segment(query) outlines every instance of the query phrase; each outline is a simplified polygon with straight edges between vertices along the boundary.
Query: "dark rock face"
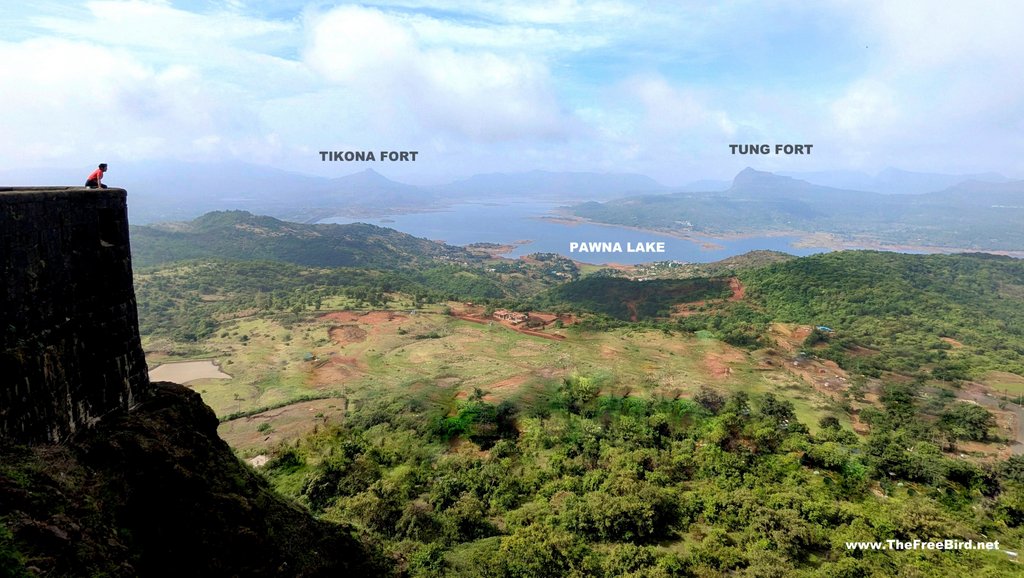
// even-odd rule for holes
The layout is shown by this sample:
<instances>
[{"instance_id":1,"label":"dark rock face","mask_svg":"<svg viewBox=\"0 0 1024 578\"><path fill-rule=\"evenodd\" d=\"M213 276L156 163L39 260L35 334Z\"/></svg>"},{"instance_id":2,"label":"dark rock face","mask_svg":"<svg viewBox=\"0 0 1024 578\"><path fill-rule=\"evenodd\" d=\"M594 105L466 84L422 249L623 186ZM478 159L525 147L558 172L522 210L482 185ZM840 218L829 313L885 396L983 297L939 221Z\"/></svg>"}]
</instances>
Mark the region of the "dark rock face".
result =
<instances>
[{"instance_id":1,"label":"dark rock face","mask_svg":"<svg viewBox=\"0 0 1024 578\"><path fill-rule=\"evenodd\" d=\"M44 189L17 189L0 187L0 437L22 442L61 441L114 410L129 408L143 396L149 385L146 365L139 339L129 243L125 191L121 189L50 188Z\"/></svg>"},{"instance_id":2,"label":"dark rock face","mask_svg":"<svg viewBox=\"0 0 1024 578\"><path fill-rule=\"evenodd\" d=\"M273 492L267 483L239 461L217 434L218 419L195 392L177 384L150 384L139 336L133 286L124 189L92 190L77 188L0 189L0 531L0 576L198 576L202 577L321 576L380 576L388 570L377 549L356 539L350 528L323 522Z\"/></svg>"},{"instance_id":3,"label":"dark rock face","mask_svg":"<svg viewBox=\"0 0 1024 578\"><path fill-rule=\"evenodd\" d=\"M386 574L386 563L347 528L315 520L305 511L272 492L266 483L239 461L216 433L217 418L197 393L177 384L159 383L148 400L130 412L111 414L68 445L0 446L0 520L10 533L6 539L0 532L0 570L4 569L5 552L13 567L33 568L43 575L176 576L246 577L275 576L380 576Z\"/></svg>"}]
</instances>

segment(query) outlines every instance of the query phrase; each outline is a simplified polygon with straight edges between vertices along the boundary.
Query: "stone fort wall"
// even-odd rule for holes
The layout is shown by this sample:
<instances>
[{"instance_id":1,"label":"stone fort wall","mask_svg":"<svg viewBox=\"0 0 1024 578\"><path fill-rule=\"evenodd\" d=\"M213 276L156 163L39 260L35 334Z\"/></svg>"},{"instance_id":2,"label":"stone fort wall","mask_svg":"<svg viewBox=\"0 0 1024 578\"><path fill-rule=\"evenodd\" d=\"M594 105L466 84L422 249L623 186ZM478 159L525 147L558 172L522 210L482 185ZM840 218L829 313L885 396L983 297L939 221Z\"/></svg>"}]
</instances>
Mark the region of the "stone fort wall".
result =
<instances>
[{"instance_id":1,"label":"stone fort wall","mask_svg":"<svg viewBox=\"0 0 1024 578\"><path fill-rule=\"evenodd\" d=\"M150 390L147 368L139 337L128 231L126 191L122 189L88 189L77 187L20 188L0 186L0 437L22 442L61 442L110 412L130 408Z\"/></svg>"}]
</instances>

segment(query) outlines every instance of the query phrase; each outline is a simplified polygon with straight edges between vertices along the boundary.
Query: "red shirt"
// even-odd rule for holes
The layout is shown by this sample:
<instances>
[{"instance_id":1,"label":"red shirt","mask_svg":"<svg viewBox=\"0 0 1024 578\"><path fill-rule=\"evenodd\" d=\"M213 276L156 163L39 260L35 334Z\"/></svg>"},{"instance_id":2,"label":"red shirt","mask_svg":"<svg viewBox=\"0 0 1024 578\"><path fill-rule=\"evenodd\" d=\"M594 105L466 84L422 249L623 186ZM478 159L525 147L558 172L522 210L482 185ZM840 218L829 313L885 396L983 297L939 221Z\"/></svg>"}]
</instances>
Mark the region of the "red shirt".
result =
<instances>
[{"instance_id":1,"label":"red shirt","mask_svg":"<svg viewBox=\"0 0 1024 578\"><path fill-rule=\"evenodd\" d=\"M95 179L99 183L102 178L104 173L105 172L98 168L92 172L87 178L87 180L91 180Z\"/></svg>"}]
</instances>

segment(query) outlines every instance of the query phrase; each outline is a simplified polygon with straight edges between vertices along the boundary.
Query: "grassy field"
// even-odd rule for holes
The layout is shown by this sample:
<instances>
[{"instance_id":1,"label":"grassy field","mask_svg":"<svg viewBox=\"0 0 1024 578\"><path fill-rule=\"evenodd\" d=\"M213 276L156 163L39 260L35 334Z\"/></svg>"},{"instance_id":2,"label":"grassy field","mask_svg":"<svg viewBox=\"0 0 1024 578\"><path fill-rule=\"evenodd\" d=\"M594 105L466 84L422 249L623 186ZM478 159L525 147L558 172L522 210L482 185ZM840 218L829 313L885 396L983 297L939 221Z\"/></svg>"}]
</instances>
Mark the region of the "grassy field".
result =
<instances>
[{"instance_id":1,"label":"grassy field","mask_svg":"<svg viewBox=\"0 0 1024 578\"><path fill-rule=\"evenodd\" d=\"M1024 377L1012 373L996 371L992 371L985 374L979 381L991 389L995 394L1000 395L1005 394L1012 398L1019 396L1024 395Z\"/></svg>"},{"instance_id":2,"label":"grassy field","mask_svg":"<svg viewBox=\"0 0 1024 578\"><path fill-rule=\"evenodd\" d=\"M703 384L727 394L741 389L755 395L773 392L793 401L799 419L815 431L819 417L832 413L832 401L785 367L764 368L761 355L738 349L700 333L693 335L672 334L656 330L620 329L608 331L579 331L572 327L546 331L566 337L559 341L522 334L496 323L473 323L442 314L442 305L423 311L340 311L316 313L286 326L271 316L257 316L225 321L215 335L197 347L179 350L159 342L148 342L150 366L186 358L214 359L232 379L202 379L190 383L221 418L238 416L222 425L222 435L238 449L251 451L305 434L315 426L343 417L346 405L390 391L424 397L451 405L480 389L489 401L512 399L527 407L559 384L564 377L574 373L595 377L605 394L641 396L689 397ZM838 416L848 426L848 417Z\"/></svg>"}]
</instances>

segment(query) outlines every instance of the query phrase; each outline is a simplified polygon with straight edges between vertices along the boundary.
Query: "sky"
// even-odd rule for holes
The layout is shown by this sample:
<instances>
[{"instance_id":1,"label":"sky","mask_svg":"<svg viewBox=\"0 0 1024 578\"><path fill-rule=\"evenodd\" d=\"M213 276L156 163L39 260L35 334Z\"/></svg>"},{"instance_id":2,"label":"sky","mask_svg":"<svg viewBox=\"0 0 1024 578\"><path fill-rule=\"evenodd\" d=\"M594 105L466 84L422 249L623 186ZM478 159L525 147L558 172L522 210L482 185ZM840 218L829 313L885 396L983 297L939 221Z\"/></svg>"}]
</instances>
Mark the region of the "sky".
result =
<instances>
[{"instance_id":1,"label":"sky","mask_svg":"<svg viewBox=\"0 0 1024 578\"><path fill-rule=\"evenodd\" d=\"M368 168L413 184L439 183L480 173L539 170L643 173L671 186L701 179L727 179L746 166L773 171L854 170L875 173L889 166L920 172L963 173L995 172L1024 179L1024 3L1014 1L934 2L890 0L762 1L467 1L381 0L367 3L222 0L0 1L0 131L0 170L22 167L71 167L146 161L240 161L322 176L340 176ZM319 151L417 151L416 161L323 162ZM811 155L738 155L729 144L812 144Z\"/></svg>"}]
</instances>

